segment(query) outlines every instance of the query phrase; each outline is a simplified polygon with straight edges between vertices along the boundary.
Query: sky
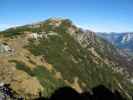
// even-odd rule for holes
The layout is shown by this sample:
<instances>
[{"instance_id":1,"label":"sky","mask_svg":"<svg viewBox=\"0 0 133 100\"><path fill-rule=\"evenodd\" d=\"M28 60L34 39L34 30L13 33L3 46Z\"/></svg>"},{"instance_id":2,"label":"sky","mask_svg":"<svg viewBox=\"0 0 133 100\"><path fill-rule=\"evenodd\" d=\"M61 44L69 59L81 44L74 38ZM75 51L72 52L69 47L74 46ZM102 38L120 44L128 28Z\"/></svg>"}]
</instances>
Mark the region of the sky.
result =
<instances>
[{"instance_id":1,"label":"sky","mask_svg":"<svg viewBox=\"0 0 133 100\"><path fill-rule=\"evenodd\" d=\"M0 0L0 30L3 30L10 27L16 26L33 23L36 22L45 20L52 17L57 17L68 18L74 22L74 24L86 29L89 29L96 32L129 32L133 31L133 0Z\"/></svg>"}]
</instances>

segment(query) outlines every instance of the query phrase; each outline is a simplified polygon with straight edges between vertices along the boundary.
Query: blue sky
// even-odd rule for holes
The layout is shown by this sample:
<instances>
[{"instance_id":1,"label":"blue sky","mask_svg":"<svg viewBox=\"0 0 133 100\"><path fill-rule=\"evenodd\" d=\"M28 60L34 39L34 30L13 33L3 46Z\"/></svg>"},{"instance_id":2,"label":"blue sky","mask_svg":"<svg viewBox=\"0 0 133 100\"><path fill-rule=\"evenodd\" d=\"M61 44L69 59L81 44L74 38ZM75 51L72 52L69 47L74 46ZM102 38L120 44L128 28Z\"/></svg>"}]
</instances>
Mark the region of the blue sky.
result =
<instances>
[{"instance_id":1,"label":"blue sky","mask_svg":"<svg viewBox=\"0 0 133 100\"><path fill-rule=\"evenodd\" d=\"M118 32L133 31L133 0L0 0L0 30L13 26L26 24L40 21L44 20L50 17L60 17L67 18L71 19L74 23L84 28L86 28L94 31L103 32Z\"/></svg>"}]
</instances>

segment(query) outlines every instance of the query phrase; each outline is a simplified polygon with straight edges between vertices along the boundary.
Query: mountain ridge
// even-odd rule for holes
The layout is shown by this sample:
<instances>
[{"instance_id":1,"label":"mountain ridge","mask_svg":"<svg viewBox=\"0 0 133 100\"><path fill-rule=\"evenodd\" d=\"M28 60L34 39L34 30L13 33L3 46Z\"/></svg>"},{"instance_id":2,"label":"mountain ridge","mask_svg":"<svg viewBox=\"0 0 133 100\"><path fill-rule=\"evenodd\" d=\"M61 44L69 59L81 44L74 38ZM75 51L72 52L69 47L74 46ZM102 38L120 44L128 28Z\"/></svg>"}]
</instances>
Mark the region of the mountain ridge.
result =
<instances>
[{"instance_id":1,"label":"mountain ridge","mask_svg":"<svg viewBox=\"0 0 133 100\"><path fill-rule=\"evenodd\" d=\"M131 92L133 88L131 82L132 74L131 76L132 69L131 65L132 65L131 61L126 60L125 57L121 56L118 50L114 46L97 36L94 31L84 30L77 27L73 24L71 20L67 19L56 20L54 19L48 19L48 20L27 26L25 25L21 27L11 28L7 30L0 32L0 40L2 45L4 45L4 53L1 53L0 58L2 63L1 63L0 67L5 70L3 73L3 79L0 79L0 81L4 81L4 83L10 83L12 89L16 91L18 94L23 96L28 99L32 97L32 99L38 97L40 92L46 97L52 95L53 91L60 87L65 86L69 86L75 89L76 91L81 92L85 91L100 84L103 84L108 87L112 90L117 89L125 96L129 99L131 98ZM28 83L37 83L33 85L35 87L32 91L31 84ZM10 77L6 72L10 69ZM5 75L8 75L5 79L4 80ZM10 48L12 49L7 49L7 47ZM22 88L19 86L23 86ZM15 76L18 75L18 77Z\"/></svg>"}]
</instances>

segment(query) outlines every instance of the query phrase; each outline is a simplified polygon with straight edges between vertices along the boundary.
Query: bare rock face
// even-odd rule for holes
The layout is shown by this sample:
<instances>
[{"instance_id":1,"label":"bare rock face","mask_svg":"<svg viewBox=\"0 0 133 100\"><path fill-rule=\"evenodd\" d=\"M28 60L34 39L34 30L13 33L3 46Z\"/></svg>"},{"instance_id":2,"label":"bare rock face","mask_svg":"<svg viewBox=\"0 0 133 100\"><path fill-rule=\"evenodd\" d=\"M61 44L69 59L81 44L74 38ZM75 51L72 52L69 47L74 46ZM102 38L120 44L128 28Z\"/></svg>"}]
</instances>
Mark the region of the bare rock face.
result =
<instances>
[{"instance_id":1,"label":"bare rock face","mask_svg":"<svg viewBox=\"0 0 133 100\"><path fill-rule=\"evenodd\" d=\"M77 27L72 23L71 22L68 28L67 27L67 32L72 36L74 37L76 41L78 41L81 45L82 46L85 48L91 44L94 44L95 42L96 35L95 32L94 32L90 30L85 30Z\"/></svg>"},{"instance_id":2,"label":"bare rock face","mask_svg":"<svg viewBox=\"0 0 133 100\"><path fill-rule=\"evenodd\" d=\"M85 48L91 44L94 44L95 42L95 33L93 32L92 31L79 29L77 34L76 32L74 36L74 37L81 45L81 46Z\"/></svg>"},{"instance_id":3,"label":"bare rock face","mask_svg":"<svg viewBox=\"0 0 133 100\"><path fill-rule=\"evenodd\" d=\"M86 42L86 46L88 46L90 44L94 44L95 42L95 33L91 31L87 31L89 30L85 31L84 36L83 42Z\"/></svg>"},{"instance_id":4,"label":"bare rock face","mask_svg":"<svg viewBox=\"0 0 133 100\"><path fill-rule=\"evenodd\" d=\"M58 18L51 18L49 19L50 23L48 24L53 25L57 27L60 26L61 22L62 24L62 19Z\"/></svg>"},{"instance_id":5,"label":"bare rock face","mask_svg":"<svg viewBox=\"0 0 133 100\"><path fill-rule=\"evenodd\" d=\"M13 52L13 50L8 44L4 43L0 43L0 54L5 53L9 53Z\"/></svg>"}]
</instances>

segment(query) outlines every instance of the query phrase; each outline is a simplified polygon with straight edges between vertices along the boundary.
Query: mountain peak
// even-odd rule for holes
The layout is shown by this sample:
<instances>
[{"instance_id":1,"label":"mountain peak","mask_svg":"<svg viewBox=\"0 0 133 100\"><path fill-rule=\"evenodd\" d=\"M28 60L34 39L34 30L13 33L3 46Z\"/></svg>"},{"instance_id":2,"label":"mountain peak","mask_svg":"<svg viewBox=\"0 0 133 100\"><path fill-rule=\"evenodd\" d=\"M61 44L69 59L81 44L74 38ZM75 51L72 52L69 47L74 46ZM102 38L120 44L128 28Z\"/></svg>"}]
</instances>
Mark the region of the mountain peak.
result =
<instances>
[{"instance_id":1,"label":"mountain peak","mask_svg":"<svg viewBox=\"0 0 133 100\"><path fill-rule=\"evenodd\" d=\"M129 71L132 71L132 64L122 57L115 47L102 39L96 36L94 32L89 30L85 30L80 28L73 24L71 20L67 19L53 18L48 19L48 20L40 22L33 24L31 24L9 29L5 31L1 32L0 36L1 44L2 45L0 48L2 51L0 54L0 63L1 67L0 71L2 74L0 80L2 82L9 83L11 84L11 88L24 97L34 98L38 96L40 91L42 95L46 97L51 95L54 90L63 86L69 86L79 92L92 88L100 84L104 84L106 86L113 87L110 89L118 89L123 86L120 85L127 86L126 80L130 78L126 77L130 75ZM131 90L127 88L126 92L130 94ZM6 52L10 46L9 52ZM33 83L37 83L33 85Z\"/></svg>"},{"instance_id":2,"label":"mountain peak","mask_svg":"<svg viewBox=\"0 0 133 100\"><path fill-rule=\"evenodd\" d=\"M125 33L123 37L121 42L124 43L125 43L129 42L133 40L133 33Z\"/></svg>"}]
</instances>

